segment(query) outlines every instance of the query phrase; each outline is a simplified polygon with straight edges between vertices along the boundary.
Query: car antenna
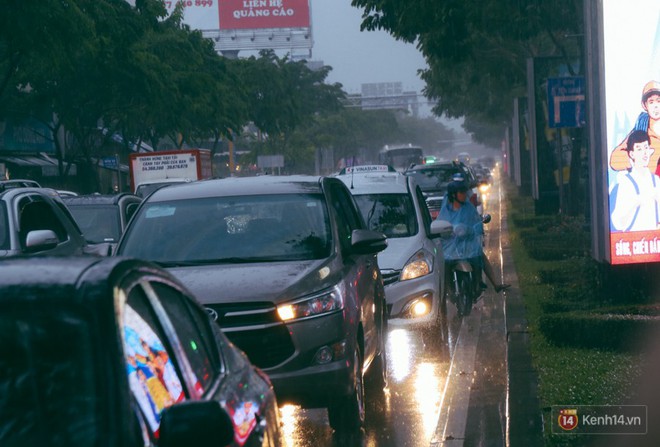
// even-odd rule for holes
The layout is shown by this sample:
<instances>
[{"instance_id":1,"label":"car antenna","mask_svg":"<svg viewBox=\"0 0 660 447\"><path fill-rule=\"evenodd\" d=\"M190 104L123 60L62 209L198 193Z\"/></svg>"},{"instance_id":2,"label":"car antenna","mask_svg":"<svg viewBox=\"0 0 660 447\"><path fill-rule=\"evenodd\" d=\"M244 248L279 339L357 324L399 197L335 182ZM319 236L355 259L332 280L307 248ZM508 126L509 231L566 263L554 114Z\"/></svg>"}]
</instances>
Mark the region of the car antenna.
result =
<instances>
[{"instance_id":1,"label":"car antenna","mask_svg":"<svg viewBox=\"0 0 660 447\"><path fill-rule=\"evenodd\" d=\"M354 189L354 185L353 181L354 177L354 172L355 170L353 165L351 168L351 184L350 189Z\"/></svg>"}]
</instances>

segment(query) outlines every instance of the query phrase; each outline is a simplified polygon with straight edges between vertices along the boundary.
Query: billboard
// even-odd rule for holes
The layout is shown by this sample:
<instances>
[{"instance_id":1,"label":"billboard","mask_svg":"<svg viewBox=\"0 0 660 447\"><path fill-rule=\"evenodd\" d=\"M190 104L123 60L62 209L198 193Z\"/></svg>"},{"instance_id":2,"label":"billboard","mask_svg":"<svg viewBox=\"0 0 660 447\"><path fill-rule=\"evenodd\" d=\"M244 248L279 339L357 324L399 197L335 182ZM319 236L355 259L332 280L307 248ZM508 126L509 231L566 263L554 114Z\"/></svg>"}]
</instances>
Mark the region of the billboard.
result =
<instances>
[{"instance_id":1,"label":"billboard","mask_svg":"<svg viewBox=\"0 0 660 447\"><path fill-rule=\"evenodd\" d=\"M311 35L311 18L309 0L165 0L164 3L169 16L180 2L183 7L183 22L193 29L202 31L205 37L213 39L217 51L230 51L272 49L311 49L313 45Z\"/></svg>"},{"instance_id":2,"label":"billboard","mask_svg":"<svg viewBox=\"0 0 660 447\"><path fill-rule=\"evenodd\" d=\"M603 79L605 97L606 151L610 247L610 263L615 264L645 263L660 261L660 29L660 3L656 0L631 0L627 2L616 0L602 0L603 34Z\"/></svg>"},{"instance_id":3,"label":"billboard","mask_svg":"<svg viewBox=\"0 0 660 447\"><path fill-rule=\"evenodd\" d=\"M310 27L310 13L308 0L222 0L219 5L219 15L220 29L252 29Z\"/></svg>"},{"instance_id":4,"label":"billboard","mask_svg":"<svg viewBox=\"0 0 660 447\"><path fill-rule=\"evenodd\" d=\"M309 0L165 0L165 6L169 16L178 3L182 3L184 10L184 22L193 29L202 30L260 29L269 28L291 28L295 27L310 28L310 17Z\"/></svg>"}]
</instances>

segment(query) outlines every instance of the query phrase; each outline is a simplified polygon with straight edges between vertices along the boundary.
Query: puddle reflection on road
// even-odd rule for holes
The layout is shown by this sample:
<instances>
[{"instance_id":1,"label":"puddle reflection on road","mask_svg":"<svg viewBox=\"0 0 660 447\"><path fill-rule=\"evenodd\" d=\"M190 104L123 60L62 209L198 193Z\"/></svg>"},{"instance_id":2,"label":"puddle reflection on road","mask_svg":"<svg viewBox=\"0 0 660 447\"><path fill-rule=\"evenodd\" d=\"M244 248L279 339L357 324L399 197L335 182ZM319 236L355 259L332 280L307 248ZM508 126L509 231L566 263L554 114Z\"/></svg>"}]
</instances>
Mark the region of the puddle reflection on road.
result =
<instances>
[{"instance_id":1,"label":"puddle reflection on road","mask_svg":"<svg viewBox=\"0 0 660 447\"><path fill-rule=\"evenodd\" d=\"M367 421L364 430L351 445L366 447L414 447L427 446L435 431L449 366L449 348L447 344L448 337L439 334L435 335L400 329L392 329L388 335L388 363L389 385L384 397L378 402L367 402ZM282 430L286 447L317 447L346 445L344 441L339 441L328 424L327 413L324 409L302 409L298 406L287 405L280 407L283 425Z\"/></svg>"}]
</instances>

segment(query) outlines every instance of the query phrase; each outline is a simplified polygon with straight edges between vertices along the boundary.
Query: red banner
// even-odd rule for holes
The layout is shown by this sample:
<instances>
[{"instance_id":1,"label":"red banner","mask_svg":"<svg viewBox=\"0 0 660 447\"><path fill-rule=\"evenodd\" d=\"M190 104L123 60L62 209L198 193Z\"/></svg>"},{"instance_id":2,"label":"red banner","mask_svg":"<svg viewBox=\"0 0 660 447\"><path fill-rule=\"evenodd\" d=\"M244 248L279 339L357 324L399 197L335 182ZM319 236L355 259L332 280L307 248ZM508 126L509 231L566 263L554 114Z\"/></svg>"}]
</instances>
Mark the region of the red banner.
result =
<instances>
[{"instance_id":1,"label":"red banner","mask_svg":"<svg viewBox=\"0 0 660 447\"><path fill-rule=\"evenodd\" d=\"M310 28L310 17L309 0L221 0L219 4L219 18L221 30L236 29L254 29L299 27Z\"/></svg>"},{"instance_id":2,"label":"red banner","mask_svg":"<svg viewBox=\"0 0 660 447\"><path fill-rule=\"evenodd\" d=\"M656 262L660 261L660 232L656 230L652 231L614 232L610 235L611 253L611 264L617 264L641 263Z\"/></svg>"}]
</instances>

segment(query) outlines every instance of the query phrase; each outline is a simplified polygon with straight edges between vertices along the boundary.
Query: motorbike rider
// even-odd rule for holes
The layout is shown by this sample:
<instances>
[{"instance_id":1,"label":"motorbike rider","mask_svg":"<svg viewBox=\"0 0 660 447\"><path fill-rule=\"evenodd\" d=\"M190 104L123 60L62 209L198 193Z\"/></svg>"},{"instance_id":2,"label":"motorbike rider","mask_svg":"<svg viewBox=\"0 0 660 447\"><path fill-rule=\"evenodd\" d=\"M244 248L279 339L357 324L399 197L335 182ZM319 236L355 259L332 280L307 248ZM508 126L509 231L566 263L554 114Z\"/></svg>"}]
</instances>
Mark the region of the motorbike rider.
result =
<instances>
[{"instance_id":1,"label":"motorbike rider","mask_svg":"<svg viewBox=\"0 0 660 447\"><path fill-rule=\"evenodd\" d=\"M450 238L443 238L442 243L444 255L447 261L466 259L472 264L480 285L481 272L484 271L498 293L511 285L496 282L494 272L483 250L482 237L484 233L482 217L469 200L469 188L465 181L459 180L454 180L447 186L447 195L437 219L450 222L454 228L454 235Z\"/></svg>"}]
</instances>

